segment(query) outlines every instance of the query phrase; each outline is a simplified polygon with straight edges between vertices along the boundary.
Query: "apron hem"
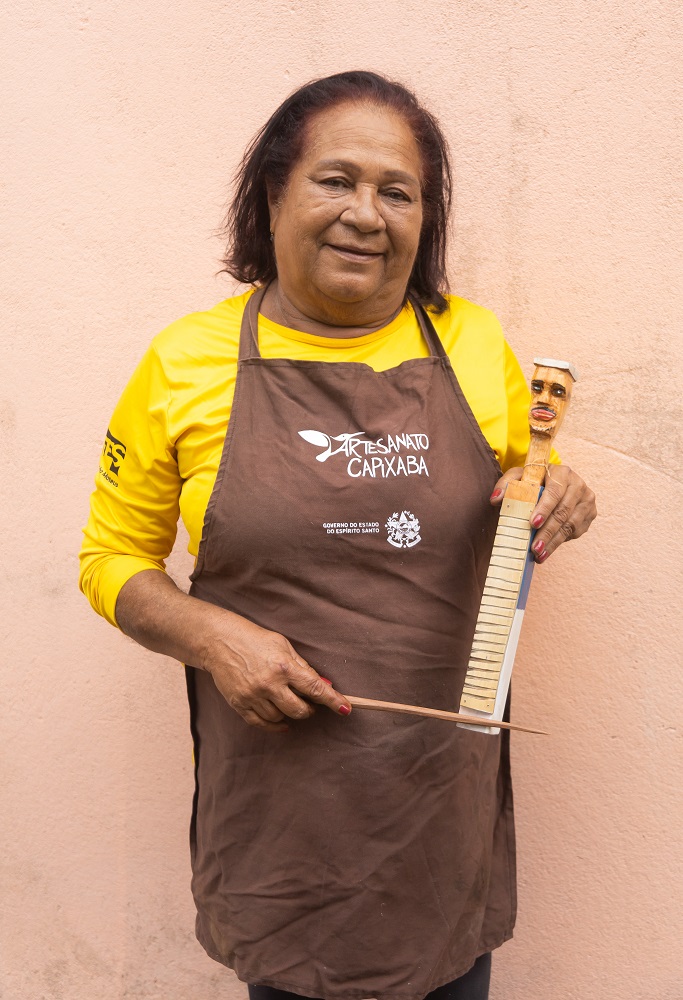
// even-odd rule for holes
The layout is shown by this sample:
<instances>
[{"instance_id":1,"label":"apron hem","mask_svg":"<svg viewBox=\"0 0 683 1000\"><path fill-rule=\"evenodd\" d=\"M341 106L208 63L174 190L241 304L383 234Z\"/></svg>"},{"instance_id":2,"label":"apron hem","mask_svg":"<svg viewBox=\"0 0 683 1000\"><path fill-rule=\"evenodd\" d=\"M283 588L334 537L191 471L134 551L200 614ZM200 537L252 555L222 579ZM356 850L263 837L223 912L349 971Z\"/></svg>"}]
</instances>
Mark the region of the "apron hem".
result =
<instances>
[{"instance_id":1,"label":"apron hem","mask_svg":"<svg viewBox=\"0 0 683 1000\"><path fill-rule=\"evenodd\" d=\"M457 966L448 974L441 976L427 987L425 992L412 993L387 991L375 994L356 989L342 989L338 991L316 990L314 986L310 986L310 992L305 992L308 988L280 979L251 976L248 972L238 971L230 960L221 956L208 942L198 928L196 932L196 938L208 957L234 972L239 981L249 985L261 985L295 994L307 1000L317 997L318 992L325 994L317 1000L423 1000L431 992L465 975L482 955L492 952L513 938L514 924L501 934L487 943L480 943L473 958L466 963Z\"/></svg>"}]
</instances>

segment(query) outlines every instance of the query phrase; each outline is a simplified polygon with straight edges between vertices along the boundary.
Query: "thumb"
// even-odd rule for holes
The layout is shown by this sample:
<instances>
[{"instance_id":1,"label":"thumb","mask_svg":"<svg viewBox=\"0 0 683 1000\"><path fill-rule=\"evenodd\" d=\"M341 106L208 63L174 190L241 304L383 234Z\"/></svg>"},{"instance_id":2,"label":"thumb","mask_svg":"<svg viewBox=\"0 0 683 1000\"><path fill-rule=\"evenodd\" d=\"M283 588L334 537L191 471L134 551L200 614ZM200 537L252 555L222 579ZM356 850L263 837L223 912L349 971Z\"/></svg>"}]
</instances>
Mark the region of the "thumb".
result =
<instances>
[{"instance_id":1,"label":"thumb","mask_svg":"<svg viewBox=\"0 0 683 1000\"><path fill-rule=\"evenodd\" d=\"M492 505L496 506L500 504L503 498L508 483L521 480L523 472L523 467L513 467L505 472L503 476L499 478L494 487L490 497L490 501Z\"/></svg>"}]
</instances>

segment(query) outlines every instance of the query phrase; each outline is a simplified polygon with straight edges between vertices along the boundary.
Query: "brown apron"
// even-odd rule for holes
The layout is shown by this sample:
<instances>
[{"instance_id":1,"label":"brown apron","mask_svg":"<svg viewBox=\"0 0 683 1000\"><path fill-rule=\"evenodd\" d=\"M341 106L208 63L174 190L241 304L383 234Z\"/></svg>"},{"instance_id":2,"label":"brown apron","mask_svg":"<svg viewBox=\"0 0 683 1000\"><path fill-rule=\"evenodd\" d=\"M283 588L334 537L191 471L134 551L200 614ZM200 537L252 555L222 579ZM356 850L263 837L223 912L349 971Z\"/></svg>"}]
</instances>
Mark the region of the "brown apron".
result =
<instances>
[{"instance_id":1,"label":"brown apron","mask_svg":"<svg viewBox=\"0 0 683 1000\"><path fill-rule=\"evenodd\" d=\"M507 735L491 737L436 720L355 710L347 719L320 707L312 719L290 723L289 735L271 734L247 726L219 694L209 673L187 668L196 768L196 788L191 834L198 939L211 957L235 970L240 979L327 1000L374 997L416 999L465 973L477 957L511 937L515 907L514 840ZM343 693L447 709L458 706L496 524L488 496L501 471L461 391L438 335L423 308L412 303L431 355L378 373L363 363L332 363L260 358L258 346L259 289L248 301L242 323L236 391L220 466L207 512L191 593L284 635L304 658Z\"/></svg>"}]
</instances>

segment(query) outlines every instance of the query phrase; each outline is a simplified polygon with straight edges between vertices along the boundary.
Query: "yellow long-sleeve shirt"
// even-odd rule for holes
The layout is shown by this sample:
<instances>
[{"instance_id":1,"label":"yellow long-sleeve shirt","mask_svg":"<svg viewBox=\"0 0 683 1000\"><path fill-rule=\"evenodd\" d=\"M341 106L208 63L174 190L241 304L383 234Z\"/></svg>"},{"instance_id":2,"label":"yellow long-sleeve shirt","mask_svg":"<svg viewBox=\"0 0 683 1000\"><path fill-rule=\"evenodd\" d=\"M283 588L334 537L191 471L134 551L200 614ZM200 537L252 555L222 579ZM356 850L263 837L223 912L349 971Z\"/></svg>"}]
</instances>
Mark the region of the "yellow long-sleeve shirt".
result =
<instances>
[{"instance_id":1,"label":"yellow long-sleeve shirt","mask_svg":"<svg viewBox=\"0 0 683 1000\"><path fill-rule=\"evenodd\" d=\"M248 293L226 300L207 312L191 314L168 327L155 338L125 389L111 419L100 462L81 554L80 586L96 611L115 625L115 602L124 583L139 571L152 568L162 570L174 543L179 515L188 529L190 553L197 556L206 508L215 481L230 414L237 371L238 335ZM478 423L504 470L523 463L529 443L528 417L529 389L493 313L461 298L449 297L450 309L431 318L449 356L462 389ZM259 317L259 345L263 357L336 362L362 362L381 372L409 359L429 356L412 309L409 304L389 326L365 336L351 339L330 339L301 333Z\"/></svg>"}]
</instances>

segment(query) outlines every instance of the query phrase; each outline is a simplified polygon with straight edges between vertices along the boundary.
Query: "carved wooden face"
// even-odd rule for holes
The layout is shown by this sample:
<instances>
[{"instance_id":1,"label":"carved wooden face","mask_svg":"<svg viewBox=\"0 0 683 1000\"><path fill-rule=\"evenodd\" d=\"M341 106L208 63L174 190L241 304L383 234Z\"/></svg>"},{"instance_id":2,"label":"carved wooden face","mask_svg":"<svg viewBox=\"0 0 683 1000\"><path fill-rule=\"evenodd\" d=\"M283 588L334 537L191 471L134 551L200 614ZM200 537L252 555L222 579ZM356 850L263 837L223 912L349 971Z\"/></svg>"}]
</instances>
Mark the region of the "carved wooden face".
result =
<instances>
[{"instance_id":1,"label":"carved wooden face","mask_svg":"<svg viewBox=\"0 0 683 1000\"><path fill-rule=\"evenodd\" d=\"M529 422L532 433L554 435L561 425L571 394L573 379L569 371L552 367L536 366L531 382L532 399L529 414Z\"/></svg>"}]
</instances>

